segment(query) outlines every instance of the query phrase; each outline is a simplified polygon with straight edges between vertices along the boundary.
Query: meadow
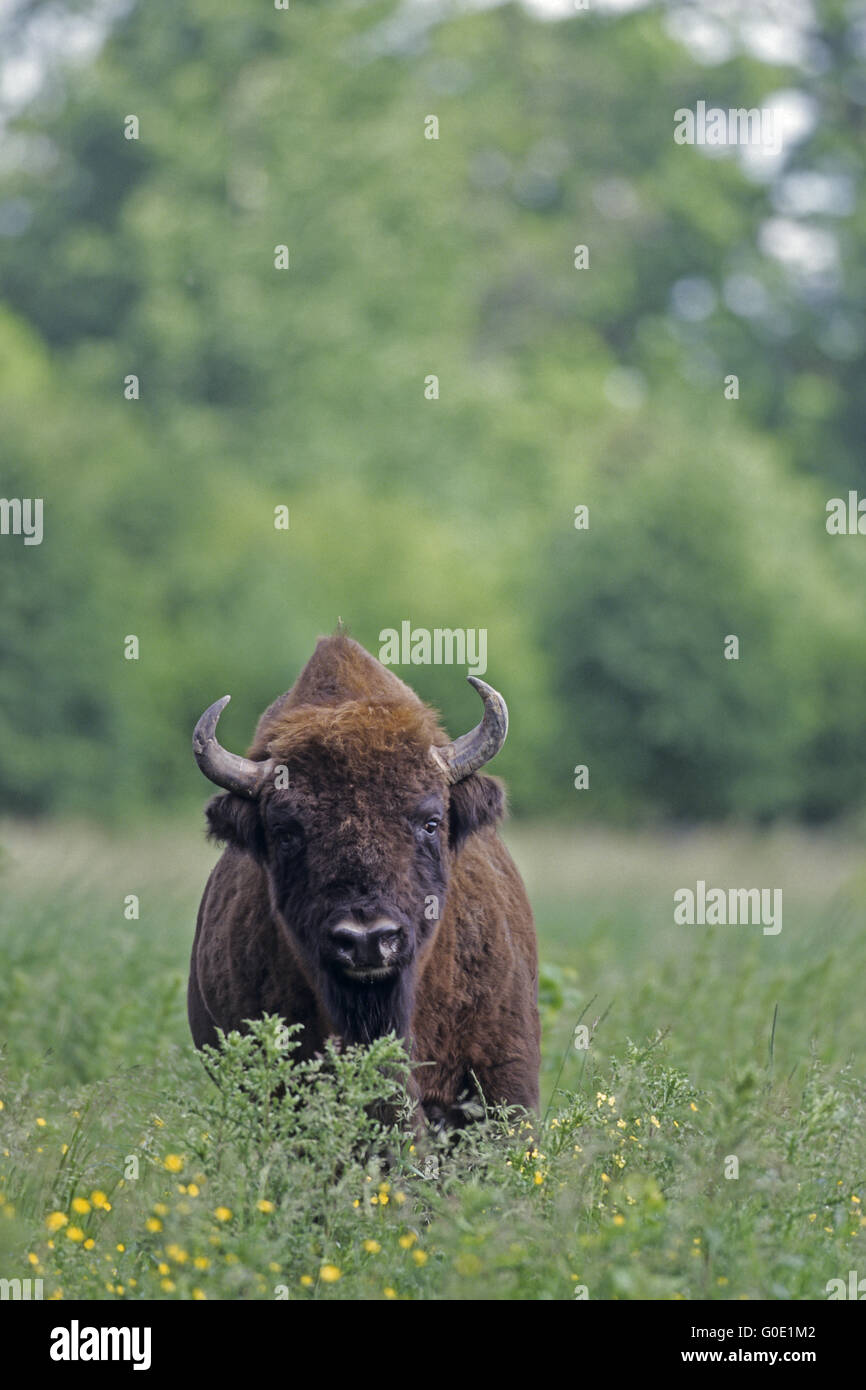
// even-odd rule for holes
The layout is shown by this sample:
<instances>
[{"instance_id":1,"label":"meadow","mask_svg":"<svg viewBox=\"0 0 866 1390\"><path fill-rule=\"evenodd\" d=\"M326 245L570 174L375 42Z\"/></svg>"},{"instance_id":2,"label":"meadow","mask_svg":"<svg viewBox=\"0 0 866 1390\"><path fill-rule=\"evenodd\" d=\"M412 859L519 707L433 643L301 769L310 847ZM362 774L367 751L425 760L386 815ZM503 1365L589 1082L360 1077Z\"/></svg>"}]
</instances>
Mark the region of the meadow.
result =
<instances>
[{"instance_id":1,"label":"meadow","mask_svg":"<svg viewBox=\"0 0 866 1390\"><path fill-rule=\"evenodd\" d=\"M215 854L191 821L111 833L80 824L7 822L0 830L0 1278L41 1278L46 1299L142 1299L824 1299L828 1280L866 1269L864 917L866 865L857 839L789 831L594 832L511 824L507 837L529 887L539 928L544 1055L541 1116L494 1113L453 1141L418 1137L407 1122L384 1132L368 1108L378 1097L400 1102L401 1049L391 1041L302 1065L292 1062L291 1038L271 1022L202 1063L188 1037L185 1010L186 971L198 898ZM715 884L782 888L784 929L770 937L757 926L674 926L673 893L699 879ZM139 917L125 917L125 900L137 895ZM578 1025L588 1029L588 1048L574 1046ZM287 1082L283 1100L273 1094L277 1075Z\"/></svg>"}]
</instances>

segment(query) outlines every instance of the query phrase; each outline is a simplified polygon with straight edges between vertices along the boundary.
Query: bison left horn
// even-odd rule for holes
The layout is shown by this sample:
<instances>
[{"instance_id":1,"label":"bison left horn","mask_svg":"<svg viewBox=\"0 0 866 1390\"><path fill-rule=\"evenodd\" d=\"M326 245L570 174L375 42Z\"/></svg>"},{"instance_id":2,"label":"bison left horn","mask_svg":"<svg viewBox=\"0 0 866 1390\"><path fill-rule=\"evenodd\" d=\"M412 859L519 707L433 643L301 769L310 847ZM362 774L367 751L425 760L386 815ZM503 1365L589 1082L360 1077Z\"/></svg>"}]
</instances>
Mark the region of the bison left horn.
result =
<instances>
[{"instance_id":1,"label":"bison left horn","mask_svg":"<svg viewBox=\"0 0 866 1390\"><path fill-rule=\"evenodd\" d=\"M479 769L496 755L504 744L508 729L508 713L505 700L497 691L477 677L469 676L468 681L479 693L484 703L484 714L480 723L471 731L461 736L448 745L431 747L431 754L445 773L449 783L454 784L461 781Z\"/></svg>"},{"instance_id":2,"label":"bison left horn","mask_svg":"<svg viewBox=\"0 0 866 1390\"><path fill-rule=\"evenodd\" d=\"M216 727L221 713L230 700L231 696L227 695L211 705L202 715L196 725L193 736L193 753L200 769L212 782L221 787L247 797L255 796L273 768L273 760L256 761L230 753L221 746L215 736Z\"/></svg>"}]
</instances>

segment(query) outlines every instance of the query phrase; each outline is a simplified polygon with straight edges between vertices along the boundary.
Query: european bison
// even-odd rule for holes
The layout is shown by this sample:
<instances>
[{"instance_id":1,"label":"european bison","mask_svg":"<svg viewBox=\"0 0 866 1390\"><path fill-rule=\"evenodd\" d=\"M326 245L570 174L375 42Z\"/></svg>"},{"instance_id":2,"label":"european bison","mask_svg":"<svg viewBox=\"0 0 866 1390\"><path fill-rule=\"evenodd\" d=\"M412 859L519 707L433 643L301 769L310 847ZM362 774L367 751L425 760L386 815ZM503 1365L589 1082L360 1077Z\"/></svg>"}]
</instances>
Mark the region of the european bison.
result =
<instances>
[{"instance_id":1,"label":"european bison","mask_svg":"<svg viewBox=\"0 0 866 1390\"><path fill-rule=\"evenodd\" d=\"M536 942L532 915L521 879L495 828L504 811L503 784L479 771L501 748L507 732L507 710L502 696L478 678L469 678L484 702L484 716L476 729L450 743L429 706L343 632L321 640L293 687L261 716L248 758L226 752L214 731L228 695L204 712L193 735L194 756L206 777L227 791L211 800L206 809L210 837L227 844L208 881L200 907L190 969L187 1012L196 1046L216 1043L215 1027L235 1029L268 1011L303 1026L300 1056L314 1055L329 1035L361 1044L392 1031L405 1040L417 1062L414 1084L426 1118L458 1125L477 1102L476 1079L487 1102L537 1107L539 1059Z\"/></svg>"}]
</instances>

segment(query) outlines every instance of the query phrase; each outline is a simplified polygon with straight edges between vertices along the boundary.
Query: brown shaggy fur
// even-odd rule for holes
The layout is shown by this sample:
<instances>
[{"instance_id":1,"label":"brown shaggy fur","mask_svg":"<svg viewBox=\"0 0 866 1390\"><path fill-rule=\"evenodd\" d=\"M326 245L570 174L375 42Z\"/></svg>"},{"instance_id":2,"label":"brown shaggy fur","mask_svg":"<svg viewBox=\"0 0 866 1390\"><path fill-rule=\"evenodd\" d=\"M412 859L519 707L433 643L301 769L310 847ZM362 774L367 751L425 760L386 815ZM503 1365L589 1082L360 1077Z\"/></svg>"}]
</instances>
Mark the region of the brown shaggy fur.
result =
<instances>
[{"instance_id":1,"label":"brown shaggy fur","mask_svg":"<svg viewBox=\"0 0 866 1390\"><path fill-rule=\"evenodd\" d=\"M393 1030L411 1045L418 1094L426 1116L460 1124L477 1079L486 1102L538 1106L539 1034L536 943L531 911L518 872L494 828L505 807L501 783L477 773L450 789L428 748L449 742L431 708L354 641L341 634L323 639L291 690L273 703L260 719L249 757L275 760L289 769L289 789L279 790L269 781L254 801L229 793L213 798L207 810L212 835L228 843L205 888L192 954L188 996L190 1026L197 1046L216 1041L215 1026L228 1030L268 1011L304 1025L301 1056L317 1052L329 1034L361 1042ZM363 925L385 918L400 925L399 969L392 980L369 982L348 981L337 967L328 929L347 919ZM440 920L428 920L431 899L440 904ZM427 827L441 814L442 830L430 836Z\"/></svg>"}]
</instances>

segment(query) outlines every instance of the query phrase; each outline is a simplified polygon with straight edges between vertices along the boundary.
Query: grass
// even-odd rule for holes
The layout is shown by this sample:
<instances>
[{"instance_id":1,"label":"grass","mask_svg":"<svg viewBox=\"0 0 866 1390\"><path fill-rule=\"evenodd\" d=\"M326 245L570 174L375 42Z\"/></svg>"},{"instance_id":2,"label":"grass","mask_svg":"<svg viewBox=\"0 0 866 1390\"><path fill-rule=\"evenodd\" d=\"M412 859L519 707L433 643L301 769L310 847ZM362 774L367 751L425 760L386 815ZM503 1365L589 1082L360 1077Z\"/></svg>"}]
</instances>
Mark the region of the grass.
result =
<instances>
[{"instance_id":1,"label":"grass","mask_svg":"<svg viewBox=\"0 0 866 1390\"><path fill-rule=\"evenodd\" d=\"M374 1100L400 1101L401 1050L392 1040L305 1065L293 1061L291 1036L266 1021L257 1040L235 1038L208 1062L216 1087L187 1040L184 990L196 905L214 852L186 826L114 836L85 827L9 825L0 829L0 1194L0 1278L42 1278L46 1297L101 1299L574 1299L821 1299L829 1280L866 1270L865 1013L863 1008L866 878L856 844L797 834L572 835L547 828L511 829L510 838L536 907L541 947L544 1050L542 1118L497 1114L450 1145L372 1119ZM759 926L687 927L673 924L673 891L700 878L712 886L782 887L785 923L779 936L764 936ZM589 1047L573 1046L578 1022L588 1028ZM124 900L135 894L140 916L127 920ZM273 1090L278 1073L287 1082L282 1100Z\"/></svg>"}]
</instances>

